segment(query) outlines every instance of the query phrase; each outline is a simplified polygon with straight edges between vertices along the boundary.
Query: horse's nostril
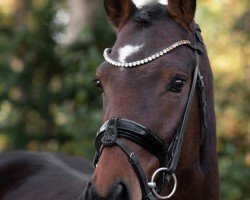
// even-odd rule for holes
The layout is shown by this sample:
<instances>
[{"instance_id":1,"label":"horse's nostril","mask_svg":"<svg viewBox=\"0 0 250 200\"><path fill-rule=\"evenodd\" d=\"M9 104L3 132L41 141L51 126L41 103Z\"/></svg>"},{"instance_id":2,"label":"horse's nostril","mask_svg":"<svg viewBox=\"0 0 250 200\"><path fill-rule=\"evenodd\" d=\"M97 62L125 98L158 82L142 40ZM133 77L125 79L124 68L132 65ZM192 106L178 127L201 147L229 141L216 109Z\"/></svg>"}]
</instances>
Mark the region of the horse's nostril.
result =
<instances>
[{"instance_id":1,"label":"horse's nostril","mask_svg":"<svg viewBox=\"0 0 250 200\"><path fill-rule=\"evenodd\" d=\"M111 196L115 199L116 199L121 195L123 188L121 184L120 184L115 188L114 189L111 194Z\"/></svg>"},{"instance_id":2,"label":"horse's nostril","mask_svg":"<svg viewBox=\"0 0 250 200\"><path fill-rule=\"evenodd\" d=\"M84 198L82 199L87 200L97 199L96 194L94 190L94 188L93 188L91 183L90 183L86 186L84 194Z\"/></svg>"},{"instance_id":3,"label":"horse's nostril","mask_svg":"<svg viewBox=\"0 0 250 200\"><path fill-rule=\"evenodd\" d=\"M121 183L117 185L116 186L111 188L106 197L100 196L94 186L90 184L86 187L84 196L84 200L119 200L130 200L128 190L126 186L123 184Z\"/></svg>"},{"instance_id":4,"label":"horse's nostril","mask_svg":"<svg viewBox=\"0 0 250 200\"><path fill-rule=\"evenodd\" d=\"M129 197L129 193L127 188L126 185L125 185L121 183L119 184L115 187L114 186L112 193L111 191L110 199L115 200L127 200L131 199Z\"/></svg>"}]
</instances>

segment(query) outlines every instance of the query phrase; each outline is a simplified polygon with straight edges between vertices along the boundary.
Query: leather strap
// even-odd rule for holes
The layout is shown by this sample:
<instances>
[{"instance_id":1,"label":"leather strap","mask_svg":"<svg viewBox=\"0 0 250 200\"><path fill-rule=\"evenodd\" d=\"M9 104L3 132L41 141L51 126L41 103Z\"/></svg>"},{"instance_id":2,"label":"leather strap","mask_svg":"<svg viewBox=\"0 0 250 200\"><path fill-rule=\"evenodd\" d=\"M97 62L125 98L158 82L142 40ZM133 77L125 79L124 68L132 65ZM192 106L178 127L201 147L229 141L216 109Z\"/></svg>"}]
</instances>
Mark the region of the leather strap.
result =
<instances>
[{"instance_id":1,"label":"leather strap","mask_svg":"<svg viewBox=\"0 0 250 200\"><path fill-rule=\"evenodd\" d=\"M142 195L145 199L145 197L148 199L154 199L154 197L148 186L148 181L146 176L141 166L139 161L133 152L119 139L118 140L117 138L116 143L123 151L127 156L138 178L142 192Z\"/></svg>"},{"instance_id":2,"label":"leather strap","mask_svg":"<svg viewBox=\"0 0 250 200\"><path fill-rule=\"evenodd\" d=\"M203 138L204 128L206 128L207 124L206 119L206 110L205 91L205 87L203 79L200 72L199 67L200 63L199 56L202 51L201 49L201 45L203 45L203 41L201 35L201 31L197 23L194 26L194 44L192 45L187 45L189 46L195 50L196 65L194 69L193 77L188 99L187 102L183 118L181 122L179 127L180 127L175 136L169 147L168 162L167 166L168 170L168 175L172 175L176 169L178 162L181 150L181 148L185 132L188 119L190 111L192 104L194 93L197 85L199 92L198 90L199 96L199 104L201 116L201 138Z\"/></svg>"}]
</instances>

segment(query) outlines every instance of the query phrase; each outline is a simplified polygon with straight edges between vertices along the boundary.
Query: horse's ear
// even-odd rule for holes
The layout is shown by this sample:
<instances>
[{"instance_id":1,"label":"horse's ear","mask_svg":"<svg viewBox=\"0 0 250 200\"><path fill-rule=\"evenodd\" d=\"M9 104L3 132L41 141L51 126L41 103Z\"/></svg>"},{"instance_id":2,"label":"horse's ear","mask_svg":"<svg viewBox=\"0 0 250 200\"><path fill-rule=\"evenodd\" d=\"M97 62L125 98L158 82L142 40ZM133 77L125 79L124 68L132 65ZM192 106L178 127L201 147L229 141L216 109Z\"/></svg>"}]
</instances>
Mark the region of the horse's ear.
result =
<instances>
[{"instance_id":1,"label":"horse's ear","mask_svg":"<svg viewBox=\"0 0 250 200\"><path fill-rule=\"evenodd\" d=\"M190 25L194 20L196 8L196 0L168 0L168 10L171 16L178 22L182 25L186 27L189 27Z\"/></svg>"},{"instance_id":2,"label":"horse's ear","mask_svg":"<svg viewBox=\"0 0 250 200\"><path fill-rule=\"evenodd\" d=\"M119 30L121 27L130 17L136 9L136 7L132 0L104 0L104 6L107 13L109 19L112 24L116 30Z\"/></svg>"}]
</instances>

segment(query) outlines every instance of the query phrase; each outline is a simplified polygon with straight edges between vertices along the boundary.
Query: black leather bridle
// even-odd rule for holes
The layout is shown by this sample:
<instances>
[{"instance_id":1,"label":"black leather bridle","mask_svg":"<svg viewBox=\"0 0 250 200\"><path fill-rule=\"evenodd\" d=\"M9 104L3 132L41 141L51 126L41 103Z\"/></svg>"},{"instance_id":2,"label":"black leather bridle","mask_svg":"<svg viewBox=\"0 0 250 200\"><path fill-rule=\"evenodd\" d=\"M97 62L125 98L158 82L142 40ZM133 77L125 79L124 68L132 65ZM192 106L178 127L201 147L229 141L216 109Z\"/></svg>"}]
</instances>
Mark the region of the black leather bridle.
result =
<instances>
[{"instance_id":1,"label":"black leather bridle","mask_svg":"<svg viewBox=\"0 0 250 200\"><path fill-rule=\"evenodd\" d=\"M95 142L96 154L92 164L96 166L104 148L107 146L119 146L128 158L138 178L142 193L142 200L154 200L157 198L166 199L171 197L175 192L177 180L174 174L179 158L184 135L196 87L197 87L198 91L200 113L201 125L201 138L203 138L204 131L207 127L206 110L205 85L199 69L200 62L199 57L202 53L203 46L203 42L200 29L198 25L194 23L193 27L194 37L193 45L189 44L185 45L195 51L196 64L193 74L192 82L184 114L177 131L169 146L166 145L164 141L155 134L153 134L150 130L139 124L133 121L126 119L112 118L103 124L97 134ZM151 182L149 182L136 156L124 142L119 138L125 138L132 141L145 149L158 158L160 167L154 174ZM171 176L173 176L175 183L174 189L170 195L163 197L158 195L170 180ZM154 178L157 173L164 171L157 177L157 183L154 182Z\"/></svg>"}]
</instances>

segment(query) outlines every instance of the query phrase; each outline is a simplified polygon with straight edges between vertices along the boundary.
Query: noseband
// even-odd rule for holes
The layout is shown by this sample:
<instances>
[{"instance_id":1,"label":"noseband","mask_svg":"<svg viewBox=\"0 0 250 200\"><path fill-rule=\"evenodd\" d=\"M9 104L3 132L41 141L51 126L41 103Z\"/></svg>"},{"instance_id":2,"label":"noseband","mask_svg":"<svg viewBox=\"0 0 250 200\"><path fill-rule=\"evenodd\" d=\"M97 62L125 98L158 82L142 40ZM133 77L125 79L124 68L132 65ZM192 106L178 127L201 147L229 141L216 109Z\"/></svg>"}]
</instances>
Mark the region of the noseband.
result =
<instances>
[{"instance_id":1,"label":"noseband","mask_svg":"<svg viewBox=\"0 0 250 200\"><path fill-rule=\"evenodd\" d=\"M194 42L193 46L190 42L183 44L195 51L196 65L193 74L192 82L184 114L180 123L179 127L170 144L167 146L163 140L143 126L133 121L126 119L112 118L103 124L97 134L95 144L96 154L92 164L96 167L97 164L104 148L108 146L119 146L123 152L124 152L133 168L134 171L138 178L142 193L142 199L144 200L167 199L171 197L174 194L177 187L177 180L174 173L176 169L180 154L182 144L191 107L195 90L197 85L198 91L201 125L201 138L203 138L204 129L207 127L206 112L205 89L203 78L199 69L199 55L202 54L202 47L203 43L201 35L201 31L198 25L194 23L193 33L194 31ZM159 162L160 168L155 171L150 182L148 180L135 154L130 149L120 138L124 138L130 140L145 149L158 158ZM167 196L161 196L159 195L164 187L169 183L172 176L174 183L173 191ZM157 181L154 180L157 176Z\"/></svg>"}]
</instances>

